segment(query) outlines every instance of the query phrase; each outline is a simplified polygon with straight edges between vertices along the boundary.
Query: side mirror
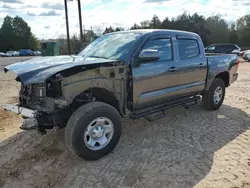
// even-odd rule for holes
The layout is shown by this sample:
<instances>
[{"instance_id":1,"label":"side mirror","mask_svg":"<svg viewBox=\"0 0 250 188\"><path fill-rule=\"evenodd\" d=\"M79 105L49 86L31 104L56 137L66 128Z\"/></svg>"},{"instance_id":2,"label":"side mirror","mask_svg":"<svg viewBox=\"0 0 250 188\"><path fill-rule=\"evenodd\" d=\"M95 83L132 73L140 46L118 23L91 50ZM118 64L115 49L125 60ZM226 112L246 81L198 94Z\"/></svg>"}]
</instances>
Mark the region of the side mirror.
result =
<instances>
[{"instance_id":1,"label":"side mirror","mask_svg":"<svg viewBox=\"0 0 250 188\"><path fill-rule=\"evenodd\" d=\"M150 61L159 60L160 58L160 54L158 50L152 49L144 49L139 55L137 59L141 61Z\"/></svg>"}]
</instances>

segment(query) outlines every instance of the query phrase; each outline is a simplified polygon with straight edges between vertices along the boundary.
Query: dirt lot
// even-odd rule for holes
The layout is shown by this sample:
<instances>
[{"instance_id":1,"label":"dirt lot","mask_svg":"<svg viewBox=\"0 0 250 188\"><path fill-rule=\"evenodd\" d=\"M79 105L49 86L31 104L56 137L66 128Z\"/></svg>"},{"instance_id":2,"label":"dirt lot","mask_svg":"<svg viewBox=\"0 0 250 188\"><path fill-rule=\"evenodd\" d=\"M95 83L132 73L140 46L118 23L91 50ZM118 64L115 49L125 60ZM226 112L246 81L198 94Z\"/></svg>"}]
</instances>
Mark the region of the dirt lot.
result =
<instances>
[{"instance_id":1,"label":"dirt lot","mask_svg":"<svg viewBox=\"0 0 250 188\"><path fill-rule=\"evenodd\" d=\"M15 115L0 110L0 186L5 188L14 187L22 188L37 187L50 187L81 188L94 187L98 188L105 187L123 187L148 188L159 187L182 188L200 187L207 188L213 187L234 188L250 188L250 67L250 63L241 63L238 81L228 88L224 104L218 111L212 112L205 111L199 106L189 110L178 108L170 110L166 118L150 123L142 119L134 121L129 119L123 120L123 133L119 144L112 153L98 161L89 162L74 158L65 148L64 139L64 131L51 131L44 137L35 132L22 132L18 128L22 120ZM0 72L0 104L7 102L16 102L19 85L13 80L14 74ZM4 60L0 58L0 64Z\"/></svg>"}]
</instances>

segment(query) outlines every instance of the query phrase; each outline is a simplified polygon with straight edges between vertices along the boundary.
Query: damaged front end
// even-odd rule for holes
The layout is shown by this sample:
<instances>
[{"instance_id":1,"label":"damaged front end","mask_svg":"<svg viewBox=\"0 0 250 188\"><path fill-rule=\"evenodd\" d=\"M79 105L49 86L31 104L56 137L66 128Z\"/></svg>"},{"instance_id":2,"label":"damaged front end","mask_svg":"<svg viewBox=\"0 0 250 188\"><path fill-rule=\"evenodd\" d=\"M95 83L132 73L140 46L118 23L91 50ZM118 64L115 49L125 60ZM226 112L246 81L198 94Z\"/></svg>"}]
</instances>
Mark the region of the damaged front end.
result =
<instances>
[{"instance_id":1,"label":"damaged front end","mask_svg":"<svg viewBox=\"0 0 250 188\"><path fill-rule=\"evenodd\" d=\"M3 107L5 110L15 112L13 113L20 114L23 118L23 122L20 128L24 130L32 130L36 129L43 133L47 129L51 129L55 127L59 128L64 126L65 122L65 114L62 114L64 108L68 106L67 101L60 98L61 94L60 85L58 85L49 81L43 84L29 84L27 85L21 84L21 88L19 94L19 104L11 105L13 104L4 104Z\"/></svg>"},{"instance_id":2,"label":"damaged front end","mask_svg":"<svg viewBox=\"0 0 250 188\"><path fill-rule=\"evenodd\" d=\"M100 59L96 59L86 62L81 58L70 61L68 57L65 57L65 64L62 63L63 58L56 58L61 64L49 63L49 59L42 59L43 65L39 66L31 65L34 61L29 61L18 64L13 64L4 68L5 72L12 71L17 74L16 80L21 82L21 88L19 94L19 104L14 105L10 104L6 104L3 106L5 110L13 112L22 116L24 120L21 129L28 130L38 129L42 133L46 133L46 129L59 128L65 127L70 116L78 107L86 103L97 100L100 101L105 102L115 107L122 115L125 110L124 107L126 103L126 75L127 71L122 62L113 60ZM39 59L35 59L36 64L40 63ZM30 67L26 70L23 70L22 67Z\"/></svg>"}]
</instances>

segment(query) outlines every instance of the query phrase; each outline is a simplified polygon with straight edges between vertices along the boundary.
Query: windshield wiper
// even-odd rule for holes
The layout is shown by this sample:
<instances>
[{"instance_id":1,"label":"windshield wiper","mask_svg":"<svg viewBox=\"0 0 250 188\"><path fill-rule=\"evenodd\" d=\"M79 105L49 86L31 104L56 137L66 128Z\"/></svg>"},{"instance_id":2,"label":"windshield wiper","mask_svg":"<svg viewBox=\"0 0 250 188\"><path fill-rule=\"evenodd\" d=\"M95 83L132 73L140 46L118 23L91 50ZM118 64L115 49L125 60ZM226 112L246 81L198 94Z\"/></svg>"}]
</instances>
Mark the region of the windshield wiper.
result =
<instances>
[{"instance_id":1,"label":"windshield wiper","mask_svg":"<svg viewBox=\"0 0 250 188\"><path fill-rule=\"evenodd\" d=\"M108 59L110 59L106 57L91 55L93 56L89 56L87 57L97 58Z\"/></svg>"}]
</instances>

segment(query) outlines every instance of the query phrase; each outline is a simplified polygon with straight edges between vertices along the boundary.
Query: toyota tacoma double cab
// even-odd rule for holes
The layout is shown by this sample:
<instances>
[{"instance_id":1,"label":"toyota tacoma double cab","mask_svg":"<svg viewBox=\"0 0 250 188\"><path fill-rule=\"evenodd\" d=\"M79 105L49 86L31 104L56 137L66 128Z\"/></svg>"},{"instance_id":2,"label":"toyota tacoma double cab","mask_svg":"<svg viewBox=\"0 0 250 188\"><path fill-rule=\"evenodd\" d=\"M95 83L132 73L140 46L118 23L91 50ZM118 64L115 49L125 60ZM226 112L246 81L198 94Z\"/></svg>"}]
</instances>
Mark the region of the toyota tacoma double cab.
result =
<instances>
[{"instance_id":1,"label":"toyota tacoma double cab","mask_svg":"<svg viewBox=\"0 0 250 188\"><path fill-rule=\"evenodd\" d=\"M17 74L16 81L21 82L21 87L19 95L19 104L4 104L3 109L22 115L23 123L20 128L26 130L38 129L43 134L47 129L60 128L65 128L65 141L68 148L77 156L89 160L95 160L104 156L113 150L118 143L122 130L121 117L139 118L144 117L150 121L163 117L166 109L177 106L189 108L201 102L205 109L216 110L222 105L225 94L225 89L237 79L238 75L237 71L239 63L237 55L222 54L218 55L206 55L201 38L195 33L171 30L134 30L107 34L102 36L94 41L76 56L41 57L10 65L4 68L5 72L12 71Z\"/></svg>"}]
</instances>

